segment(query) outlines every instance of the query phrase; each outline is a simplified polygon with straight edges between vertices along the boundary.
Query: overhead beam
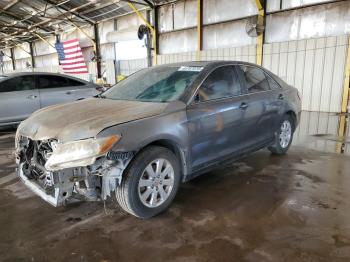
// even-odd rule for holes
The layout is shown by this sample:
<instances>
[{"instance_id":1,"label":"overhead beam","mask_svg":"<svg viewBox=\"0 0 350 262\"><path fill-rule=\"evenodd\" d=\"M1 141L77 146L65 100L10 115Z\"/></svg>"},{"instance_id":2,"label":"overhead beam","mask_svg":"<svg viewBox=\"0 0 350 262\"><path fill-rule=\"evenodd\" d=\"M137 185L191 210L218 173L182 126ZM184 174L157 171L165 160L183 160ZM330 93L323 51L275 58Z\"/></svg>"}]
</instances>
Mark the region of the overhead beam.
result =
<instances>
[{"instance_id":1,"label":"overhead beam","mask_svg":"<svg viewBox=\"0 0 350 262\"><path fill-rule=\"evenodd\" d=\"M93 25L95 22L87 17L78 13L79 12L75 12L80 8L77 9L77 8L70 9L62 5L60 5L59 8L60 8L67 12L71 13L77 17L78 17L83 20L87 22L91 25ZM56 3L51 0L43 0L46 2L52 5L56 5ZM87 3L90 4L92 3Z\"/></svg>"},{"instance_id":2,"label":"overhead beam","mask_svg":"<svg viewBox=\"0 0 350 262\"><path fill-rule=\"evenodd\" d=\"M78 10L87 6L91 5L91 2L84 4L78 7L72 9L68 11L63 12L55 18L61 18L59 17L65 16L69 13L73 14L74 16L74 12ZM48 19L31 25L33 27L31 28L35 28L47 23L51 21L53 19ZM27 31L28 30L21 30L9 35L14 36L20 34ZM51 1L49 0L44 0L47 1Z\"/></svg>"}]
</instances>

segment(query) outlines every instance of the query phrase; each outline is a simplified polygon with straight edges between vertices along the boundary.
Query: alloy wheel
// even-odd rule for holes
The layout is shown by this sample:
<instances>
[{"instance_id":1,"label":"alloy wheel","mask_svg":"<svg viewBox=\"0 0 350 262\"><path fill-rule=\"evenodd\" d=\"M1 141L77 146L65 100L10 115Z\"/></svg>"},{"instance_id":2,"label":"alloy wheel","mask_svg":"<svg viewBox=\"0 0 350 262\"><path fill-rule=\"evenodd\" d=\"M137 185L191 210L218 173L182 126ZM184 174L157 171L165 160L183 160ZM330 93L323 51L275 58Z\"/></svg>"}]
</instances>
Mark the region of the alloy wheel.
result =
<instances>
[{"instance_id":1,"label":"alloy wheel","mask_svg":"<svg viewBox=\"0 0 350 262\"><path fill-rule=\"evenodd\" d=\"M147 165L142 174L139 181L138 188L139 197L142 203L146 206L152 208L158 207L166 201L171 193L174 185L174 168L168 160L160 158L153 161Z\"/></svg>"},{"instance_id":2,"label":"alloy wheel","mask_svg":"<svg viewBox=\"0 0 350 262\"><path fill-rule=\"evenodd\" d=\"M288 120L284 120L282 124L280 129L279 140L280 146L283 148L287 148L289 145L292 135L292 128L291 124Z\"/></svg>"}]
</instances>

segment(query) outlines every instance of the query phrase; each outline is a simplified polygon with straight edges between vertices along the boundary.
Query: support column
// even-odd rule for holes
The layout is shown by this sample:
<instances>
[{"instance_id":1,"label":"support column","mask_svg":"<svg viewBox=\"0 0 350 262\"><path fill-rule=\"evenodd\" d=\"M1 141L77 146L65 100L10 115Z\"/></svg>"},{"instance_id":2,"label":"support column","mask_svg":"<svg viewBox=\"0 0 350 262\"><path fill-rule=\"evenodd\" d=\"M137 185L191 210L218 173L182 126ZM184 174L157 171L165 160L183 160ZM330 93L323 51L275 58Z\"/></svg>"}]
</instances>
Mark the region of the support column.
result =
<instances>
[{"instance_id":1,"label":"support column","mask_svg":"<svg viewBox=\"0 0 350 262\"><path fill-rule=\"evenodd\" d=\"M147 39L146 37L147 46L146 44L147 50L147 63L148 67L151 67L152 65L152 34L148 33L147 34ZM149 10L146 11L147 16L147 20L151 25L151 11ZM158 54L153 54L156 55Z\"/></svg>"},{"instance_id":2,"label":"support column","mask_svg":"<svg viewBox=\"0 0 350 262\"><path fill-rule=\"evenodd\" d=\"M154 27L155 46L155 50L154 55L159 55L159 8L158 6L154 6L153 11L153 19L154 19L153 23Z\"/></svg>"},{"instance_id":3,"label":"support column","mask_svg":"<svg viewBox=\"0 0 350 262\"><path fill-rule=\"evenodd\" d=\"M100 44L100 40L99 35L98 24L94 24L94 36L95 48L95 52L97 68L97 78L101 78L102 77L101 68L101 61Z\"/></svg>"},{"instance_id":4,"label":"support column","mask_svg":"<svg viewBox=\"0 0 350 262\"><path fill-rule=\"evenodd\" d=\"M203 48L203 0L197 0L197 47L196 58L197 60L201 60L201 52Z\"/></svg>"},{"instance_id":5,"label":"support column","mask_svg":"<svg viewBox=\"0 0 350 262\"><path fill-rule=\"evenodd\" d=\"M16 70L16 66L14 52L14 48L11 48L10 51L12 64L13 70Z\"/></svg>"},{"instance_id":6,"label":"support column","mask_svg":"<svg viewBox=\"0 0 350 262\"><path fill-rule=\"evenodd\" d=\"M263 61L263 51L264 37L264 33L263 33L257 37L257 44L256 57L257 55L256 63L261 66ZM266 1L262 0L256 0L256 5L258 9L258 15L262 17L265 25L265 11Z\"/></svg>"},{"instance_id":7,"label":"support column","mask_svg":"<svg viewBox=\"0 0 350 262\"><path fill-rule=\"evenodd\" d=\"M339 121L338 134L338 138L343 140L346 133L347 123L349 120L349 118L347 114L348 112L349 99L350 77L350 35L348 38L348 46L346 64L345 70L345 74L343 86L343 91L341 109L341 113ZM339 153L343 153L344 147L344 142L337 142L336 151Z\"/></svg>"},{"instance_id":8,"label":"support column","mask_svg":"<svg viewBox=\"0 0 350 262\"><path fill-rule=\"evenodd\" d=\"M29 42L30 54L31 58L31 62L33 71L34 71L35 65L34 51L33 46L33 42Z\"/></svg>"},{"instance_id":9,"label":"support column","mask_svg":"<svg viewBox=\"0 0 350 262\"><path fill-rule=\"evenodd\" d=\"M143 16L140 12L135 6L133 3L129 2L128 3L129 6L137 15L145 24L150 30L152 34L152 44L154 56L153 57L153 65L157 65L157 51L156 40L157 36L156 35L155 28L151 25L150 24Z\"/></svg>"}]
</instances>

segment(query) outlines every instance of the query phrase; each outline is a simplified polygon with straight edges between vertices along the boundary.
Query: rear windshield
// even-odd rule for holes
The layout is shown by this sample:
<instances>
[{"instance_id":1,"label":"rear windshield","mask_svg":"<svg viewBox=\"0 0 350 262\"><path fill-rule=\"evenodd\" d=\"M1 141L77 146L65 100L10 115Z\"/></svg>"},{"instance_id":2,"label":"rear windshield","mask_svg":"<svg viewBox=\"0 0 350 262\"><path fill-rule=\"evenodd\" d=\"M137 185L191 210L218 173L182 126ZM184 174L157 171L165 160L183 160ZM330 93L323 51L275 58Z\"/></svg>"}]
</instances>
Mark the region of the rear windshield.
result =
<instances>
[{"instance_id":1,"label":"rear windshield","mask_svg":"<svg viewBox=\"0 0 350 262\"><path fill-rule=\"evenodd\" d=\"M198 75L202 69L202 67L173 66L161 66L142 70L130 76L101 95L106 98L120 100L148 101L151 102L168 102L177 100L182 95L186 89Z\"/></svg>"}]
</instances>

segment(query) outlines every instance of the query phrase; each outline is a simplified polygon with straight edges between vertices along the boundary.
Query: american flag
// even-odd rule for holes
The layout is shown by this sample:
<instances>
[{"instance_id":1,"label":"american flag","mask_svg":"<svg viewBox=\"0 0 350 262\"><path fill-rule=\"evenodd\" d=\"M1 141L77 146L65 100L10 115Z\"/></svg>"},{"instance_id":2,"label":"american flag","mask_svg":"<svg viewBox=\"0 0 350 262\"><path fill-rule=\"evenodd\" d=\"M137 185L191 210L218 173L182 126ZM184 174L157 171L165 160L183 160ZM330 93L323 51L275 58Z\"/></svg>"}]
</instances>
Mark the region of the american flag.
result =
<instances>
[{"instance_id":1,"label":"american flag","mask_svg":"<svg viewBox=\"0 0 350 262\"><path fill-rule=\"evenodd\" d=\"M88 70L82 54L81 48L78 39L71 39L73 40L69 40L62 42L57 42L55 45L58 55L60 63L62 67L64 73L71 74L87 74Z\"/></svg>"}]
</instances>

